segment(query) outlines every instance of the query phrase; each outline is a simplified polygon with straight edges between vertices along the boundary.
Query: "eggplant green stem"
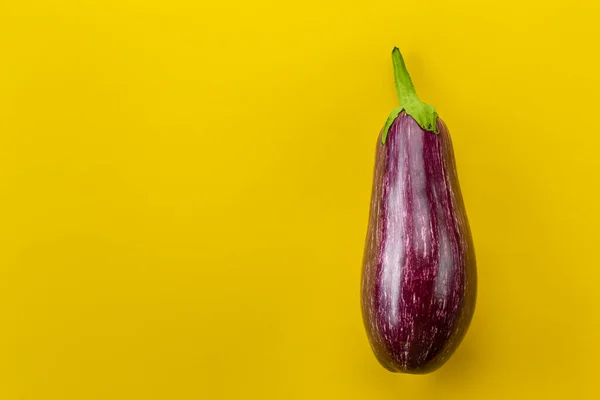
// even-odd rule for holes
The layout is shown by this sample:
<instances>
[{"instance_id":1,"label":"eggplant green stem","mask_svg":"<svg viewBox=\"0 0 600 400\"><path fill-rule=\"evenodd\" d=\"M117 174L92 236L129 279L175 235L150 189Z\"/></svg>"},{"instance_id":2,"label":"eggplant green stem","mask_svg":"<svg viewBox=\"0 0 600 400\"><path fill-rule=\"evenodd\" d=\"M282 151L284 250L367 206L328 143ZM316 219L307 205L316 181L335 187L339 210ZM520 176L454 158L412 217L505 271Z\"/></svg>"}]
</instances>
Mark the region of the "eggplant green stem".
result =
<instances>
[{"instance_id":1,"label":"eggplant green stem","mask_svg":"<svg viewBox=\"0 0 600 400\"><path fill-rule=\"evenodd\" d=\"M426 131L438 134L437 123L438 115L433 106L420 101L418 97L409 73L408 72L403 58L398 48L394 47L392 54L392 60L394 68L395 84L400 106L393 110L386 121L382 134L382 142L384 145L391 125L403 110L408 115L412 116L421 128Z\"/></svg>"}]
</instances>

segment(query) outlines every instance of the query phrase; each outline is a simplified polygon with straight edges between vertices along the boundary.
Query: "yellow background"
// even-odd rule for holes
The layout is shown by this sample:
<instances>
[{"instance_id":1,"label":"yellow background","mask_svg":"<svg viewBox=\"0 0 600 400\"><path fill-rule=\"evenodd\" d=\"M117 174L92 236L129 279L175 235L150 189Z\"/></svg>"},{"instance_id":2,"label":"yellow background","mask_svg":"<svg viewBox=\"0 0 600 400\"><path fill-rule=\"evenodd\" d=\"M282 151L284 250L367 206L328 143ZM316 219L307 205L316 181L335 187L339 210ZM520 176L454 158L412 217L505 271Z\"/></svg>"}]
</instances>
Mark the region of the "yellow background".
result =
<instances>
[{"instance_id":1,"label":"yellow background","mask_svg":"<svg viewBox=\"0 0 600 400\"><path fill-rule=\"evenodd\" d=\"M600 266L597 255L600 136L597 121L600 86L600 7L597 1L379 1L287 2L272 0L210 2L118 0L6 1L0 5L0 400L251 399L595 399L600 395L597 360L600 356ZM396 103L390 53L394 45L401 47L421 98L435 106L452 131L461 182L475 240L479 270L479 299L471 329L456 355L437 373L419 377L391 374L377 364L364 335L359 304L359 278L368 211L376 135Z\"/></svg>"}]
</instances>

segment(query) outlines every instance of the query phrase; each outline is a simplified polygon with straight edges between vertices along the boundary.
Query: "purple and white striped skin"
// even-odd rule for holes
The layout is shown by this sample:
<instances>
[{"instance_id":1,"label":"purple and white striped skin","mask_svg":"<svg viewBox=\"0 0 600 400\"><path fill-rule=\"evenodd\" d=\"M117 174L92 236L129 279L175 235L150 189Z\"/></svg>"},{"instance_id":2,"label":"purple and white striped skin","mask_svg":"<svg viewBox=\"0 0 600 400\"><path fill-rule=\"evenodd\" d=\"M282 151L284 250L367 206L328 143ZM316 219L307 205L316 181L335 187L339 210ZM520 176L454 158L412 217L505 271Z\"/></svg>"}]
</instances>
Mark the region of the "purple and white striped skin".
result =
<instances>
[{"instance_id":1,"label":"purple and white striped skin","mask_svg":"<svg viewBox=\"0 0 600 400\"><path fill-rule=\"evenodd\" d=\"M368 230L363 262L361 303L365 326L371 346L379 362L389 371L418 374L431 372L442 366L454 352L464 337L474 313L477 283L475 254L469 225L458 180L452 144L448 129L441 119L437 119L438 134L423 130L415 120L402 111L391 125L385 144L378 137Z\"/></svg>"}]
</instances>

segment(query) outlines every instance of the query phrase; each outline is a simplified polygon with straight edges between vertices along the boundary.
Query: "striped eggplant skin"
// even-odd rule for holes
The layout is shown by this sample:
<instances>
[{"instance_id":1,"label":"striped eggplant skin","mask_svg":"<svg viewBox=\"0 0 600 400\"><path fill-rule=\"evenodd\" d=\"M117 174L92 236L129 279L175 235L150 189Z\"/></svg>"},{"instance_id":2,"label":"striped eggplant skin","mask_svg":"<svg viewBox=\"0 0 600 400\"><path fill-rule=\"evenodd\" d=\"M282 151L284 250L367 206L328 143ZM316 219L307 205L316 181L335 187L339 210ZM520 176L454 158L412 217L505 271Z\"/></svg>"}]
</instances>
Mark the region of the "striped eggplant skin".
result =
<instances>
[{"instance_id":1,"label":"striped eggplant skin","mask_svg":"<svg viewBox=\"0 0 600 400\"><path fill-rule=\"evenodd\" d=\"M441 119L437 119L438 134L423 130L411 116L402 111L391 126L385 144L378 137L368 228L362 269L361 296L363 320L372 349L381 365L390 371L414 374L423 374L435 371L445 363L460 344L470 324L474 312L477 287L476 262L472 238L458 179L452 143L448 129Z\"/></svg>"}]
</instances>

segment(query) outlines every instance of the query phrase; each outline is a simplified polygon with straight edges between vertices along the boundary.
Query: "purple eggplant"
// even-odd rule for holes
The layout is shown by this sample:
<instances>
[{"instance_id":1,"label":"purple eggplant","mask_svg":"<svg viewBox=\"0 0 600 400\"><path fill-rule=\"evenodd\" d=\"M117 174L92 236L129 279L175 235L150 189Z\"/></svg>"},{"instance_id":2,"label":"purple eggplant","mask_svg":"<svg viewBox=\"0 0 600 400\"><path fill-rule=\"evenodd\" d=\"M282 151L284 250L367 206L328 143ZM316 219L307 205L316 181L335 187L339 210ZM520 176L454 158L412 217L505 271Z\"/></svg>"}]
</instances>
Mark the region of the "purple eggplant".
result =
<instances>
[{"instance_id":1,"label":"purple eggplant","mask_svg":"<svg viewBox=\"0 0 600 400\"><path fill-rule=\"evenodd\" d=\"M441 367L459 346L471 322L475 307L477 286L475 253L470 229L458 179L452 143L448 129L433 107L419 100L399 50L395 47L392 53L397 91L401 106L392 112L378 138L368 228L364 253L361 287L361 301L364 324L371 347L379 363L389 371L416 374L429 373Z\"/></svg>"}]
</instances>

